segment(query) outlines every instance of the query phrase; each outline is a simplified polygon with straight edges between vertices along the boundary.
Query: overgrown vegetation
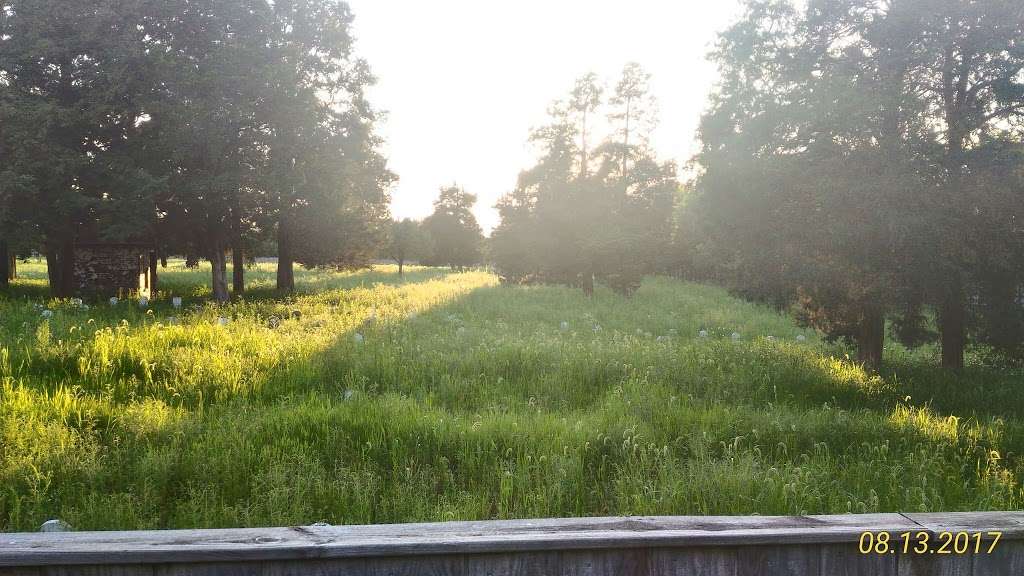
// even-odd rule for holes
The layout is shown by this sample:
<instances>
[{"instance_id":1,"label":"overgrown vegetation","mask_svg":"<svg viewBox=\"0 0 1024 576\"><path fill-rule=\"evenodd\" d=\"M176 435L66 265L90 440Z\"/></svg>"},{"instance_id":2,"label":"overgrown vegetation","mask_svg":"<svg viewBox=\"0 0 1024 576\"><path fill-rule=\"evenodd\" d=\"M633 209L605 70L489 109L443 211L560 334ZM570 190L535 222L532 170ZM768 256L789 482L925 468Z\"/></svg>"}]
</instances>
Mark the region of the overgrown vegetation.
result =
<instances>
[{"instance_id":1,"label":"overgrown vegetation","mask_svg":"<svg viewBox=\"0 0 1024 576\"><path fill-rule=\"evenodd\" d=\"M887 348L887 373L871 376L846 359L846 351L798 328L785 315L728 297L721 289L651 278L629 300L599 286L592 299L562 287L501 287L492 274L407 267L402 279L394 266L356 273L298 271L296 295L282 299L273 290L275 271L267 264L250 271L247 298L220 306L209 301L208 270L190 271L174 260L162 278L164 294L144 310L134 302L86 304L48 299L42 266L22 263L20 279L0 300L0 530L35 530L45 519L60 517L79 529L210 527L621 514L781 514L1020 508L1024 399L1016 390L1021 371L988 369L974 358L960 376L934 367L937 348ZM182 310L172 309L170 295L184 296Z\"/></svg>"}]
</instances>

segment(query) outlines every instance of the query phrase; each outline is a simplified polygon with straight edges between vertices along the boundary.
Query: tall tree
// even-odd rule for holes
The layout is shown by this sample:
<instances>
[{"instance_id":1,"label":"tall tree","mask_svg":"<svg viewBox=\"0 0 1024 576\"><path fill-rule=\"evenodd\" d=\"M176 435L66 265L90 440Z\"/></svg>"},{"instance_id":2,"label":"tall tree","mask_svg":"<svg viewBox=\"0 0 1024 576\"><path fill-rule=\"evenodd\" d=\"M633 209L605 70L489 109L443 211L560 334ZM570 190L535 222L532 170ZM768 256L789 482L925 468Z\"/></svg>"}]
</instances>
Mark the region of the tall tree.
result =
<instances>
[{"instance_id":1,"label":"tall tree","mask_svg":"<svg viewBox=\"0 0 1024 576\"><path fill-rule=\"evenodd\" d=\"M940 153L936 161L945 170L945 179L930 208L936 222L931 242L936 249L927 260L938 292L934 296L939 308L943 366L955 369L963 367L969 317L967 308L971 263L985 257L988 247L977 242L977 231L986 225L985 216L978 211L978 197L964 192L979 189L970 182L975 177L969 164L971 150L989 136L1019 123L1024 116L1024 5L1012 0L981 0L974 2L943 0L937 3L913 3L927 24L920 48L925 57L917 77L918 88L929 106L929 117L942 130L934 135Z\"/></svg>"},{"instance_id":2,"label":"tall tree","mask_svg":"<svg viewBox=\"0 0 1024 576\"><path fill-rule=\"evenodd\" d=\"M483 235L472 210L477 201L477 197L454 185L442 188L438 198L434 203L434 212L423 221L423 229L429 236L433 252L427 262L431 264L448 266L454 269L474 266L480 263Z\"/></svg>"},{"instance_id":3,"label":"tall tree","mask_svg":"<svg viewBox=\"0 0 1024 576\"><path fill-rule=\"evenodd\" d=\"M351 28L353 17L346 3L336 0L286 0L274 2L270 44L273 65L267 76L270 97L267 101L268 137L269 210L275 212L278 241L278 290L294 290L293 262L302 261L309 265L353 266L365 263L374 250L387 220L388 189L394 180L377 148L381 140L373 133L376 113L365 98L365 89L376 81L365 62L354 55ZM316 227L323 232L336 232L335 240L344 243L329 255L314 249L324 243L301 242L303 236ZM349 227L341 230L325 217L336 217Z\"/></svg>"},{"instance_id":4,"label":"tall tree","mask_svg":"<svg viewBox=\"0 0 1024 576\"><path fill-rule=\"evenodd\" d=\"M551 108L551 122L531 133L531 141L541 149L537 165L523 172L514 191L502 198L498 205L502 221L491 237L491 257L506 282L542 281L564 283L593 293L595 279L627 295L637 288L644 275L657 271L671 233L672 204L678 189L675 164L659 162L647 145L647 135L655 120L651 99L646 91L647 76L637 64L626 67L608 116L613 128L591 152L584 151L594 134L588 123L593 114L604 112L597 78L591 74L578 81L566 104L560 101ZM628 158L631 163L628 172L622 160Z\"/></svg>"},{"instance_id":5,"label":"tall tree","mask_svg":"<svg viewBox=\"0 0 1024 576\"><path fill-rule=\"evenodd\" d=\"M4 176L7 199L22 216L16 219L39 235L48 259L51 290L57 296L70 296L73 253L75 240L103 235L125 237L143 233L149 218L136 219L109 230L101 223L113 221L130 186L144 176L135 170L124 145L137 131L145 114L140 96L150 84L144 15L154 7L148 1L128 4L114 0L80 3L10 0L0 5L0 82L3 86L0 122L5 156Z\"/></svg>"},{"instance_id":6,"label":"tall tree","mask_svg":"<svg viewBox=\"0 0 1024 576\"><path fill-rule=\"evenodd\" d=\"M702 169L685 224L692 246L721 280L744 294L785 306L795 301L801 309L800 319L833 337L851 340L857 345L860 360L871 367L881 363L886 316L898 302L897 284L919 232L919 219L908 207L920 202L927 187L913 159L918 120L908 99L907 73L913 54L908 47L915 36L915 21L892 9L892 4L865 2L810 2L803 11L786 1L749 2L744 18L723 35L714 56L722 72L722 80L700 129L704 148L696 159Z\"/></svg>"},{"instance_id":7,"label":"tall tree","mask_svg":"<svg viewBox=\"0 0 1024 576\"><path fill-rule=\"evenodd\" d=\"M430 254L427 237L422 228L421 223L410 219L392 221L385 244L384 255L388 258L395 261L399 268L399 275L404 276L404 267L407 262Z\"/></svg>"},{"instance_id":8,"label":"tall tree","mask_svg":"<svg viewBox=\"0 0 1024 576\"><path fill-rule=\"evenodd\" d=\"M592 72L577 79L568 101L568 111L577 123L577 132L580 138L579 153L579 173L581 178L587 178L589 172L588 137L593 116L603 102L603 88L600 84L597 75Z\"/></svg>"}]
</instances>

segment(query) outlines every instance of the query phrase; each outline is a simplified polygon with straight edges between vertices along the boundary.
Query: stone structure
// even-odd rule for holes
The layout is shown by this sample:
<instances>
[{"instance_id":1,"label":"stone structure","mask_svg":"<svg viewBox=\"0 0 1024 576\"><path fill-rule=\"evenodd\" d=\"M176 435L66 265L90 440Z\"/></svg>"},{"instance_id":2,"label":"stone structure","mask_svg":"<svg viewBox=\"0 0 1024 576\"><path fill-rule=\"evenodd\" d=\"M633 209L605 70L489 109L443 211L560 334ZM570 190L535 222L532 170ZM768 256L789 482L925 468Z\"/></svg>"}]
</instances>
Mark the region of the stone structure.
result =
<instances>
[{"instance_id":1,"label":"stone structure","mask_svg":"<svg viewBox=\"0 0 1024 576\"><path fill-rule=\"evenodd\" d=\"M157 278L156 269L157 258L151 246L143 244L125 244L93 243L91 244L77 244L74 251L73 266L73 288L76 295L86 297L104 297L113 296L124 297L132 295L151 297L155 291Z\"/></svg>"}]
</instances>

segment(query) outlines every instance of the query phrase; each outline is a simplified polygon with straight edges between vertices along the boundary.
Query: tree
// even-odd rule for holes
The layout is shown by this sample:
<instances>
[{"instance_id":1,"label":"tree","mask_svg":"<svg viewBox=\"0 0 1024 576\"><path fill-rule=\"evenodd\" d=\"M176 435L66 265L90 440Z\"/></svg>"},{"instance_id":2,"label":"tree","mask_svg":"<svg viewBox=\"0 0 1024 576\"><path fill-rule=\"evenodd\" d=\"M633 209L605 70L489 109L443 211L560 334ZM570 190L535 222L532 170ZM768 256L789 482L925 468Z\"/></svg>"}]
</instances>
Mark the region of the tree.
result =
<instances>
[{"instance_id":1,"label":"tree","mask_svg":"<svg viewBox=\"0 0 1024 576\"><path fill-rule=\"evenodd\" d=\"M108 228L108 223L117 222L125 200L148 202L132 189L148 192L152 187L135 185L149 178L135 169L126 143L137 133L145 115L140 96L151 82L143 14L155 7L147 2L128 4L114 0L79 3L10 0L0 5L0 83L3 92L0 107L0 139L5 161L3 178L8 211L6 222L39 238L48 259L51 290L55 296L70 296L74 243L81 238L127 239L144 233L150 218L139 218Z\"/></svg>"},{"instance_id":2,"label":"tree","mask_svg":"<svg viewBox=\"0 0 1024 576\"><path fill-rule=\"evenodd\" d=\"M876 2L811 2L803 13L786 1L750 2L742 20L722 35L715 56L723 77L701 126L702 151L696 159L701 169L683 226L698 260L721 281L745 295L784 306L797 304L800 319L831 336L855 342L861 362L875 368L882 360L885 317L901 300L897 287L921 233L919 217L908 207L920 202L928 187L914 154L920 122L907 79L917 21Z\"/></svg>"},{"instance_id":3,"label":"tree","mask_svg":"<svg viewBox=\"0 0 1024 576\"><path fill-rule=\"evenodd\" d=\"M434 212L423 221L422 228L429 235L433 250L426 262L437 266L448 266L454 269L471 267L480 263L483 234L471 210L478 200L476 196L466 192L460 187L454 185L441 189L440 196L434 203Z\"/></svg>"},{"instance_id":4,"label":"tree","mask_svg":"<svg viewBox=\"0 0 1024 576\"><path fill-rule=\"evenodd\" d=\"M602 104L603 88L599 85L597 75L591 72L577 79L568 102L568 111L577 124L577 132L580 136L579 157L580 155L579 170L580 177L584 179L588 176L589 168L588 143L588 131L590 127L589 120Z\"/></svg>"},{"instance_id":5,"label":"tree","mask_svg":"<svg viewBox=\"0 0 1024 576\"><path fill-rule=\"evenodd\" d=\"M384 255L388 258L395 261L399 267L399 276L404 275L404 264L410 260L420 258L431 253L428 244L429 240L422 228L421 223L408 218L406 219L392 221L384 247Z\"/></svg>"},{"instance_id":6,"label":"tree","mask_svg":"<svg viewBox=\"0 0 1024 576\"><path fill-rule=\"evenodd\" d=\"M388 189L396 178L386 169L386 162L376 149L380 141L373 131L376 115L365 96L365 89L375 81L366 63L353 55L352 16L347 4L334 0L287 0L274 2L270 44L273 65L267 75L269 96L267 100L267 169L270 179L267 210L275 214L278 243L278 290L294 290L293 262L346 267L365 265L375 250L387 219ZM302 241L313 229L319 234L334 234L331 243ZM340 242L330 254L316 249Z\"/></svg>"},{"instance_id":7,"label":"tree","mask_svg":"<svg viewBox=\"0 0 1024 576\"><path fill-rule=\"evenodd\" d=\"M637 289L644 275L657 271L671 235L672 204L678 191L675 164L658 162L647 144L648 132L656 120L645 86L648 75L636 64L627 66L612 102L612 130L592 152L587 151L588 118L603 109L597 77L589 74L578 80L566 103L558 102L550 108L551 122L531 133L531 141L541 149L537 165L521 173L516 189L498 203L501 221L491 237L492 260L505 282L556 282L578 287L588 294L593 292L595 278L625 295Z\"/></svg>"},{"instance_id":8,"label":"tree","mask_svg":"<svg viewBox=\"0 0 1024 576\"><path fill-rule=\"evenodd\" d=\"M922 60L915 82L928 108L928 116L941 130L933 133L936 163L944 170L944 180L928 208L936 222L929 243L937 248L924 260L933 290L931 295L938 308L943 366L955 369L962 368L970 317L967 307L970 290L972 264L988 257L989 245L978 242L978 231L989 225L987 214L977 211L985 199L967 191L981 191L972 181L977 174L970 165L972 151L993 135L1018 124L1024 117L1024 6L1012 0L988 0L973 2L944 0L933 5L912 5L920 11L925 25L920 44Z\"/></svg>"},{"instance_id":9,"label":"tree","mask_svg":"<svg viewBox=\"0 0 1024 576\"><path fill-rule=\"evenodd\" d=\"M644 148L647 144L647 135L656 123L655 101L649 90L651 75L644 70L640 64L631 62L624 67L621 77L609 102L613 107L613 112L609 114L609 120L617 125L614 136L621 145L621 175L627 176L629 163L633 148Z\"/></svg>"},{"instance_id":10,"label":"tree","mask_svg":"<svg viewBox=\"0 0 1024 576\"><path fill-rule=\"evenodd\" d=\"M155 53L159 54L160 90L151 102L151 120L145 124L144 135L153 151L159 151L157 165L150 169L167 179L167 194L160 195L157 204L187 252L201 255L211 262L213 298L223 303L229 299L226 253L238 244L242 224L248 217L243 208L253 209L248 192L260 185L254 168L261 159L260 134L262 123L256 104L264 97L261 80L267 69L264 30L268 17L266 5L256 0L234 0L227 2L177 0L167 7L171 14L154 26L149 36Z\"/></svg>"}]
</instances>

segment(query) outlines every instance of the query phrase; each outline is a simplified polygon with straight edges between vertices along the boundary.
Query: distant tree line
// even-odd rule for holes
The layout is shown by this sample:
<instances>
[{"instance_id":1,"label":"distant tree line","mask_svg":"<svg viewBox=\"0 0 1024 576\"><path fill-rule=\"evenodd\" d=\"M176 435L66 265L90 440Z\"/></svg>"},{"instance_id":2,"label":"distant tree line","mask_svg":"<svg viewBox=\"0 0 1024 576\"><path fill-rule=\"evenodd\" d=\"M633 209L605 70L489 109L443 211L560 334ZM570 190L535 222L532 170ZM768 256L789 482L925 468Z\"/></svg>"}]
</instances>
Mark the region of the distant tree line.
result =
<instances>
[{"instance_id":1,"label":"distant tree line","mask_svg":"<svg viewBox=\"0 0 1024 576\"><path fill-rule=\"evenodd\" d=\"M434 203L434 212L422 221L408 219L392 221L381 255L397 264L401 275L407 262L415 261L423 265L448 267L452 269L467 269L481 264L484 259L483 251L485 240L472 210L478 197L453 184L441 189L438 199Z\"/></svg>"},{"instance_id":2,"label":"distant tree line","mask_svg":"<svg viewBox=\"0 0 1024 576\"><path fill-rule=\"evenodd\" d=\"M530 139L542 151L537 165L521 173L517 187L498 203L502 223L493 231L490 243L490 257L505 282L554 282L580 287L588 294L593 291L595 279L627 295L638 287L643 276L663 270L672 232L672 207L679 190L674 163L658 161L648 139L656 119L655 103L648 90L649 75L637 64L628 64L610 95L593 73L580 78L567 98L552 105L550 122L532 132Z\"/></svg>"},{"instance_id":3,"label":"distant tree line","mask_svg":"<svg viewBox=\"0 0 1024 576\"><path fill-rule=\"evenodd\" d=\"M502 219L490 242L491 260L506 282L561 282L591 292L595 279L628 295L644 274L667 272L721 284L744 296L794 311L800 322L855 345L862 363L879 366L887 333L912 346L938 341L943 367L960 369L969 341L1024 358L1024 47L1024 4L1016 0L747 0L742 18L721 35L712 55L722 74L700 126L701 149L693 160L694 177L679 195L674 165L659 163L645 136L654 116L646 88L648 76L637 64L627 66L609 98L593 74L581 78L568 98L552 107L552 122L531 134L542 151L537 165L521 174L517 187L497 204ZM595 136L599 118L606 121L603 141Z\"/></svg>"},{"instance_id":4,"label":"distant tree line","mask_svg":"<svg viewBox=\"0 0 1024 576\"><path fill-rule=\"evenodd\" d=\"M364 94L374 80L365 62L354 55L350 10L339 0L155 0L0 0L0 260L37 248L46 255L53 295L70 296L72 252L77 241L126 241L151 243L163 254L182 254L211 261L213 295L223 302L229 295L225 254L234 253L234 290L244 290L244 253L272 240L279 260L277 287L287 292L294 288L293 265L350 267L365 265L376 253L388 221L388 191L394 179L377 149L376 114Z\"/></svg>"}]
</instances>

